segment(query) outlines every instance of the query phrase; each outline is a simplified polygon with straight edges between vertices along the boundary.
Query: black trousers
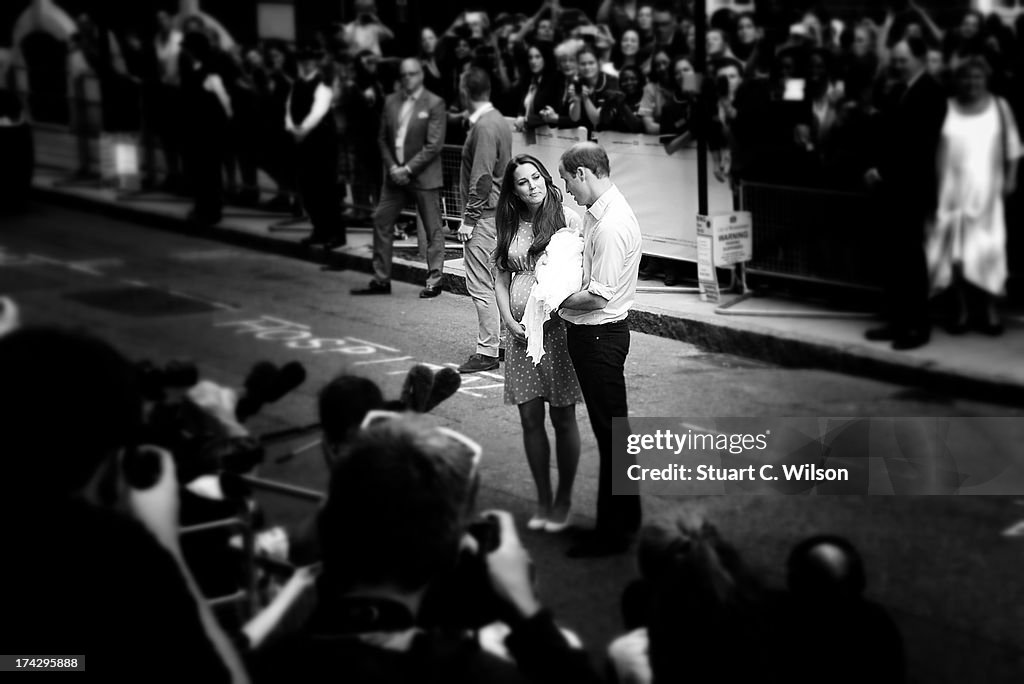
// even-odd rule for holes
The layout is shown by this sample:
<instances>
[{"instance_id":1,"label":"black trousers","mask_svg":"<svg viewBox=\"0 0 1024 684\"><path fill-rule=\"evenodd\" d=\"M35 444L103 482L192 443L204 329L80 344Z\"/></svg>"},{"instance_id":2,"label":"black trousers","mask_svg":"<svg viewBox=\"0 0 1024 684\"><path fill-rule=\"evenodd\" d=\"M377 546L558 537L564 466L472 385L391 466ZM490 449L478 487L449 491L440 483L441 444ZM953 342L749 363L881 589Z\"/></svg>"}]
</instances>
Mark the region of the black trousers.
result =
<instances>
[{"instance_id":1,"label":"black trousers","mask_svg":"<svg viewBox=\"0 0 1024 684\"><path fill-rule=\"evenodd\" d=\"M297 176L298 188L304 208L313 225L312 237L320 239L345 238L345 227L341 213L340 199L337 182L338 168L336 140L321 136L312 135L297 145Z\"/></svg>"},{"instance_id":2,"label":"black trousers","mask_svg":"<svg viewBox=\"0 0 1024 684\"><path fill-rule=\"evenodd\" d=\"M641 523L641 504L634 485L630 487L635 495L613 495L613 483L618 482L621 486L631 482L625 476L627 464L624 460L618 464L622 472L616 473L613 467L613 447L612 418L617 417L628 417L628 411L624 371L624 365L630 344L630 334L627 322L622 321L603 325L587 326L568 324L568 350L576 371L599 449L599 472L597 514L597 530L600 534L615 538L625 537L637 531ZM626 455L624 442L619 448L620 456Z\"/></svg>"},{"instance_id":3,"label":"black trousers","mask_svg":"<svg viewBox=\"0 0 1024 684\"><path fill-rule=\"evenodd\" d=\"M888 323L901 332L926 329L930 326L928 314L929 282L924 244L925 225L929 212L920 209L909 193L896 189L888 189L882 193L881 209L884 217L878 224L884 231L876 242L877 248L884 257L880 260L884 266L883 287L885 300L883 313Z\"/></svg>"},{"instance_id":4,"label":"black trousers","mask_svg":"<svg viewBox=\"0 0 1024 684\"><path fill-rule=\"evenodd\" d=\"M183 147L183 155L184 171L189 181L194 199L194 217L202 221L215 222L220 220L223 207L223 181L222 168L225 155L224 138L210 135L197 135L193 134L186 137ZM219 129L225 136L227 130Z\"/></svg>"}]
</instances>

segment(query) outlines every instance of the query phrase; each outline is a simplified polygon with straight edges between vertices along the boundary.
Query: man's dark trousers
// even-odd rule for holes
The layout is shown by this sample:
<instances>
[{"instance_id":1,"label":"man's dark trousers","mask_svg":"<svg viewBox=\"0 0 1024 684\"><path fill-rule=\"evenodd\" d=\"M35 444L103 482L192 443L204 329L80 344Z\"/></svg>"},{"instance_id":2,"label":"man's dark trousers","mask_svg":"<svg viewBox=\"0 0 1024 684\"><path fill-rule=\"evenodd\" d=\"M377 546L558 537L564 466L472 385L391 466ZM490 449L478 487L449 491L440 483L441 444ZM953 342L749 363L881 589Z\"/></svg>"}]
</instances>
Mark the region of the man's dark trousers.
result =
<instances>
[{"instance_id":1,"label":"man's dark trousers","mask_svg":"<svg viewBox=\"0 0 1024 684\"><path fill-rule=\"evenodd\" d=\"M629 482L621 472L617 478L613 468L612 417L628 417L624 367L630 344L630 334L627 322L620 321L599 325L580 325L568 324L568 349L575 368L598 445L600 456L597 510L597 533L614 541L626 540L639 529L641 521L641 503L638 495L613 495L613 480ZM625 456L625 446L623 442L620 455ZM623 460L619 465L625 468L628 464Z\"/></svg>"},{"instance_id":2,"label":"man's dark trousers","mask_svg":"<svg viewBox=\"0 0 1024 684\"><path fill-rule=\"evenodd\" d=\"M346 238L346 228L341 212L340 198L337 185L337 173L336 136L324 134L309 137L297 145L297 181L304 208L313 226L311 237L321 240L342 239Z\"/></svg>"},{"instance_id":3,"label":"man's dark trousers","mask_svg":"<svg viewBox=\"0 0 1024 684\"><path fill-rule=\"evenodd\" d=\"M427 236L427 259L428 273L425 285L430 288L441 287L445 252L443 226L440 210L440 188L418 189L411 185L399 186L386 177L382 190L381 199L374 213L374 238L373 261L374 279L381 284L390 283L392 264L392 232L394 224L410 198L414 197Z\"/></svg>"}]
</instances>

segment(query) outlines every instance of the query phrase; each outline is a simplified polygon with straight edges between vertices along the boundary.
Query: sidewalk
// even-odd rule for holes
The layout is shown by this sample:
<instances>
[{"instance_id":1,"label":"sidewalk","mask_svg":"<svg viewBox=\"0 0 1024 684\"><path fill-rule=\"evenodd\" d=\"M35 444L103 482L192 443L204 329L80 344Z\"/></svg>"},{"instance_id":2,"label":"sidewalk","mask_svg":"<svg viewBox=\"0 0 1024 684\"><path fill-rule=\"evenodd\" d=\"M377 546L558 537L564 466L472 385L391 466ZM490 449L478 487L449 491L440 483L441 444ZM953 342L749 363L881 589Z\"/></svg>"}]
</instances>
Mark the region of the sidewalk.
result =
<instances>
[{"instance_id":1,"label":"sidewalk","mask_svg":"<svg viewBox=\"0 0 1024 684\"><path fill-rule=\"evenodd\" d=\"M869 315L854 316L787 299L760 296L729 304L737 295L724 295L722 305L701 302L696 294L640 292L629 320L633 330L694 343L712 352L731 353L789 367L818 368L920 386L935 392L970 396L990 402L1024 403L1024 318L1006 317L1007 333L995 339L975 334L953 337L936 327L930 345L907 352L894 352L886 344L866 342L862 332L875 323ZM269 228L290 217L247 208L227 207L223 221L203 234L235 244L351 270L371 272L372 240L369 229L349 229L349 246L330 253L303 247L298 242L308 234L309 224ZM113 189L65 183L67 172L55 171L50 164L35 171L36 198L169 230L190 231L184 219L191 206L182 198L154 193L120 196ZM417 246L414 240L396 244L393 278L421 284L426 276L425 264L412 258ZM445 262L445 290L466 295L463 260L456 257ZM449 242L449 254L459 253L459 243ZM654 280L640 282L640 287L661 285Z\"/></svg>"}]
</instances>

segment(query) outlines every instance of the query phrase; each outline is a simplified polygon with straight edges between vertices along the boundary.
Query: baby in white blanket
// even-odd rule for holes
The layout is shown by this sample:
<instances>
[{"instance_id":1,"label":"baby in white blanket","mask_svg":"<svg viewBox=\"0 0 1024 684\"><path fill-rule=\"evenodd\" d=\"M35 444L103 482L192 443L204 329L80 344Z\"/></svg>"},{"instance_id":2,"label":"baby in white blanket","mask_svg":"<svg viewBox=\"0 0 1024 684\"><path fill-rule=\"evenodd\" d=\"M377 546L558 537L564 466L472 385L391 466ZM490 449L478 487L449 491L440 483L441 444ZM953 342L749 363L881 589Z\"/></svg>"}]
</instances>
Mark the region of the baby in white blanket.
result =
<instances>
[{"instance_id":1,"label":"baby in white blanket","mask_svg":"<svg viewBox=\"0 0 1024 684\"><path fill-rule=\"evenodd\" d=\"M574 229L566 227L552 235L543 257L539 259L535 268L536 284L532 287L522 319L527 338L527 355L538 366L545 352L543 345L543 325L553 311L569 296L579 291L582 285L583 273L583 239Z\"/></svg>"}]
</instances>

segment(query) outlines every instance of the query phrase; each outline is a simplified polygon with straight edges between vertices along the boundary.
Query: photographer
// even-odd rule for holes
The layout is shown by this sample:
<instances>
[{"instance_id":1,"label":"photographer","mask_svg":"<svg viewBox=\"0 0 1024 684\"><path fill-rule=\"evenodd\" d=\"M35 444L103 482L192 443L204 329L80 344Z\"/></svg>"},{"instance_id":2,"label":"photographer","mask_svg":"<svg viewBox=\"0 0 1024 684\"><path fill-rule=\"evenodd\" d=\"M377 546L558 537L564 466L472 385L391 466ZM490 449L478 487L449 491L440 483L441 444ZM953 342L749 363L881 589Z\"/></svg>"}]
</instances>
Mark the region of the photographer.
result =
<instances>
[{"instance_id":1,"label":"photographer","mask_svg":"<svg viewBox=\"0 0 1024 684\"><path fill-rule=\"evenodd\" d=\"M594 681L585 652L571 649L548 613L541 608L532 585L529 558L519 541L511 517L506 513L491 514L475 536L467 534L478 478L479 446L454 432L432 426L424 419L387 413L385 418L366 427L334 464L327 501L318 518L324 571L319 580L317 608L299 633L258 654L253 668L262 682L295 681L453 682ZM483 651L476 640L465 636L474 623L453 631L434 626L424 617L428 602L436 606L438 614L463 613L463 606L492 605L513 630L505 642L518 667ZM469 583L460 583L457 594L438 593L452 576L475 574L488 592L482 596L468 593Z\"/></svg>"},{"instance_id":2,"label":"photographer","mask_svg":"<svg viewBox=\"0 0 1024 684\"><path fill-rule=\"evenodd\" d=\"M349 54L354 57L363 51L368 50L378 57L382 57L381 42L389 41L394 39L394 33L378 18L375 0L356 0L355 5L356 19L343 27L342 37L348 48Z\"/></svg>"},{"instance_id":3,"label":"photographer","mask_svg":"<svg viewBox=\"0 0 1024 684\"><path fill-rule=\"evenodd\" d=\"M0 412L4 417L4 429L0 436L6 469L0 484L0 503L12 554L4 561L0 579L7 592L0 641L12 654L56 653L87 658L86 666L96 680L115 681L127 678L156 682L179 682L197 678L208 682L248 681L239 657L198 591L182 556L178 538L178 487L173 460L167 452L150 447L132 448L141 425L142 402L133 368L110 345L85 335L59 329L18 329L0 339Z\"/></svg>"}]
</instances>

